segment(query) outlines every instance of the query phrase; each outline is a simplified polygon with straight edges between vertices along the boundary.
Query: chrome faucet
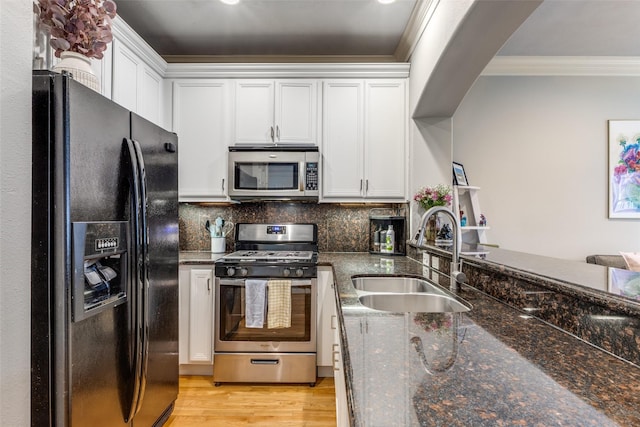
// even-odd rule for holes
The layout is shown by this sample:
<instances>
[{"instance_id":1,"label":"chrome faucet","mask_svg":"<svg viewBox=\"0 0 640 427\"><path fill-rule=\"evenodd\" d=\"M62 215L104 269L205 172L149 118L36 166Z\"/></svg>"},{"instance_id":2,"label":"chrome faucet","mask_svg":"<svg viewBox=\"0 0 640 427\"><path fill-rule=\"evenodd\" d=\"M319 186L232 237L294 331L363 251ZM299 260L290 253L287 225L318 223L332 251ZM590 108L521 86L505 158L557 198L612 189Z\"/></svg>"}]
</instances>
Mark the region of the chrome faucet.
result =
<instances>
[{"instance_id":1,"label":"chrome faucet","mask_svg":"<svg viewBox=\"0 0 640 427\"><path fill-rule=\"evenodd\" d=\"M426 211L422 217L416 244L423 249L425 248L424 242L425 238L424 236L428 221L431 216L439 213L443 213L449 216L453 227L452 250L452 258L450 272L450 289L453 293L458 291L458 283L466 283L467 279L465 274L461 270L460 253L460 249L462 241L462 235L458 218L449 208L442 206L434 206Z\"/></svg>"}]
</instances>

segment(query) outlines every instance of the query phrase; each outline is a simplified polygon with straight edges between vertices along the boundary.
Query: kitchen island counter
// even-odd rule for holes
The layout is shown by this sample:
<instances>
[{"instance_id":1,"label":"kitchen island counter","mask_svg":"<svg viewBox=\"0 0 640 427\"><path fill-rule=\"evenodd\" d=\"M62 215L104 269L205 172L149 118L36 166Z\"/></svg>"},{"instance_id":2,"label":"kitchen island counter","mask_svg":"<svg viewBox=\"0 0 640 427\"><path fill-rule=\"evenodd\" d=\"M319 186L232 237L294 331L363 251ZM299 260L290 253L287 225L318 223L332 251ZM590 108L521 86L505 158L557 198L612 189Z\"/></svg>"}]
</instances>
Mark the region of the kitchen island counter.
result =
<instances>
[{"instance_id":1,"label":"kitchen island counter","mask_svg":"<svg viewBox=\"0 0 640 427\"><path fill-rule=\"evenodd\" d=\"M518 310L510 307L468 285L457 294L473 306L472 310L457 316L433 316L375 311L361 305L350 278L356 275L406 275L421 276L425 273L421 264L406 257L384 257L360 253L320 253L320 265L332 265L334 272L341 328L341 339L351 422L353 426L482 426L486 425L553 426L640 426L640 369Z\"/></svg>"}]
</instances>

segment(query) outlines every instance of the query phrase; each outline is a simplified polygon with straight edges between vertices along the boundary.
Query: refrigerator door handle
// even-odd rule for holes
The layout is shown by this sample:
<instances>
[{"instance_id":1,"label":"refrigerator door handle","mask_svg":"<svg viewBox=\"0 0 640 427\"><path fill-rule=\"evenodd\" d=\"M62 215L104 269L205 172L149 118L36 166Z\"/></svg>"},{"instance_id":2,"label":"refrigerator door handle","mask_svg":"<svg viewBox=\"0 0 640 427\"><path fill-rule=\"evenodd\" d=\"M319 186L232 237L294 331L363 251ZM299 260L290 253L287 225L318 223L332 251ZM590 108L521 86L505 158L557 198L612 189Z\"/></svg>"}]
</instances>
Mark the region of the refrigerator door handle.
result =
<instances>
[{"instance_id":1,"label":"refrigerator door handle","mask_svg":"<svg viewBox=\"0 0 640 427\"><path fill-rule=\"evenodd\" d=\"M148 204L145 165L140 145L138 141L132 140L137 160L139 179L141 218L141 222L139 230L142 244L141 248L142 256L142 283L140 299L141 301L141 324L142 328L141 335L141 366L139 378L139 385L136 406L134 414L140 410L144 396L145 391L148 365L149 347L149 258L148 246L149 242L147 205Z\"/></svg>"},{"instance_id":2,"label":"refrigerator door handle","mask_svg":"<svg viewBox=\"0 0 640 427\"><path fill-rule=\"evenodd\" d=\"M130 168L131 200L131 218L133 225L132 229L133 257L131 292L131 299L133 325L132 329L133 333L132 359L133 369L132 387L128 412L125 422L129 422L139 410L140 392L143 387L142 381L143 361L143 336L144 332L143 315L143 300L142 291L144 287L144 236L141 231L144 221L143 209L145 209L141 191L142 187L137 154L133 141L125 138L123 142L127 164Z\"/></svg>"}]
</instances>

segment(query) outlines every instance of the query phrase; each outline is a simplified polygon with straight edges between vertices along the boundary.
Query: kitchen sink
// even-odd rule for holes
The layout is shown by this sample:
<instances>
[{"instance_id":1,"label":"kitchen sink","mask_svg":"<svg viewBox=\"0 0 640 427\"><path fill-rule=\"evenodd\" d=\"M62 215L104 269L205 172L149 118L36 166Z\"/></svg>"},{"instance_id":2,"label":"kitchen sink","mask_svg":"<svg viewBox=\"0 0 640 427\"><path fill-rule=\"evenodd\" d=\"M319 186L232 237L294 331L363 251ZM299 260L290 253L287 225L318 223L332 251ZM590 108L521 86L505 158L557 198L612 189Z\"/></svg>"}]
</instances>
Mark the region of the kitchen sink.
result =
<instances>
[{"instance_id":1,"label":"kitchen sink","mask_svg":"<svg viewBox=\"0 0 640 427\"><path fill-rule=\"evenodd\" d=\"M414 293L427 292L441 294L445 294L441 289L427 281L419 278L409 277L381 276L363 276L354 278L353 277L352 282L356 290L379 293Z\"/></svg>"},{"instance_id":2,"label":"kitchen sink","mask_svg":"<svg viewBox=\"0 0 640 427\"><path fill-rule=\"evenodd\" d=\"M468 312L472 307L467 303L451 297L442 294L420 293L378 293L361 295L359 298L361 304L372 309L390 312L435 313L458 312Z\"/></svg>"}]
</instances>

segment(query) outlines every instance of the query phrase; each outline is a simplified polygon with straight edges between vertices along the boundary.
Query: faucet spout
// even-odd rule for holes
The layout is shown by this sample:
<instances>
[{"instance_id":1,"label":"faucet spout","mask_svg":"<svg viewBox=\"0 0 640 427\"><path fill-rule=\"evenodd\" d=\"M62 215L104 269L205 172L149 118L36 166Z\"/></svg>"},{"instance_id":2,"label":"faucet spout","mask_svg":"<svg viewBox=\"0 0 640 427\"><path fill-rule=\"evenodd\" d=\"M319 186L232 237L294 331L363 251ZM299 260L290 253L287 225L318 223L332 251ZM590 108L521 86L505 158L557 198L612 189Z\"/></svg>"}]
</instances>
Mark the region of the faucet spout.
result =
<instances>
[{"instance_id":1,"label":"faucet spout","mask_svg":"<svg viewBox=\"0 0 640 427\"><path fill-rule=\"evenodd\" d=\"M444 206L434 206L427 210L422 217L417 240L417 246L425 248L425 232L428 221L431 216L442 213L449 217L451 221L453 230L452 249L452 258L450 272L450 290L455 293L458 289L458 283L465 283L467 279L465 274L461 272L460 253L462 239L462 235L458 217L448 208Z\"/></svg>"}]
</instances>

